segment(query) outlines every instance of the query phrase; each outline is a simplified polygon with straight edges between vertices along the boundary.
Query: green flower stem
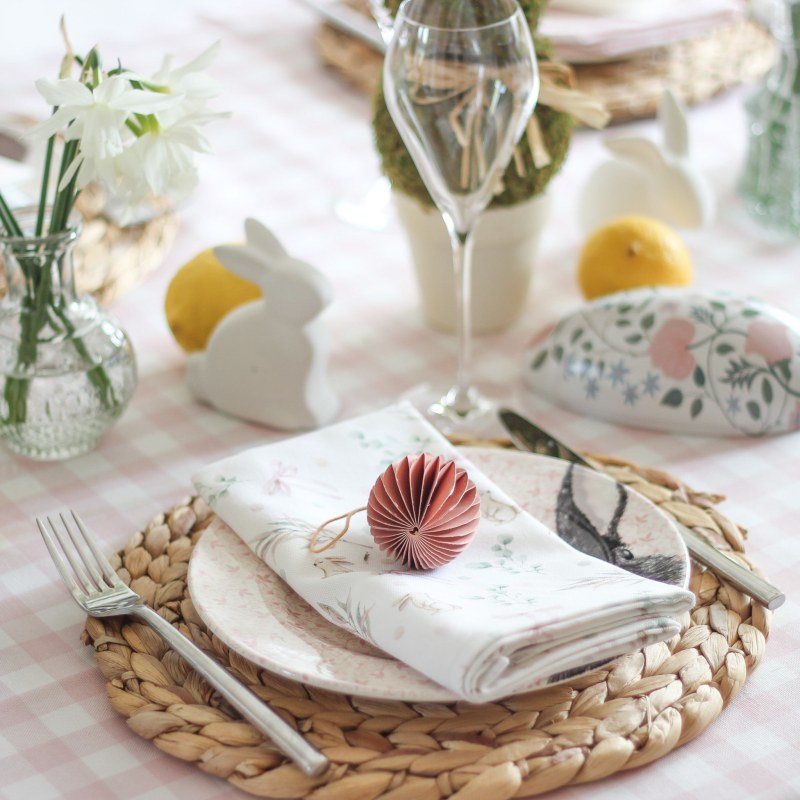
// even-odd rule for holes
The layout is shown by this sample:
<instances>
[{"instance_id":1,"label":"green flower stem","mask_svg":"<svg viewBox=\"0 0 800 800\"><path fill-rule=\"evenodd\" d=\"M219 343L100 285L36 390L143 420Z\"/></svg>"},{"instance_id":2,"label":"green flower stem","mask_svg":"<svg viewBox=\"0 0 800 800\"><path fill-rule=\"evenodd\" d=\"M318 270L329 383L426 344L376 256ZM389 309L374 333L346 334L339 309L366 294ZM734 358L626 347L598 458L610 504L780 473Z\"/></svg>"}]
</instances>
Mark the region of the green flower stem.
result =
<instances>
[{"instance_id":1,"label":"green flower stem","mask_svg":"<svg viewBox=\"0 0 800 800\"><path fill-rule=\"evenodd\" d=\"M116 400L112 384L107 375L103 365L96 365L87 372L88 379L96 389L105 408L112 408ZM71 337L75 333L75 328L68 316L60 306L53 305L52 310ZM79 337L73 337L71 341L77 353L87 362L91 361L90 354L83 340Z\"/></svg>"},{"instance_id":2,"label":"green flower stem","mask_svg":"<svg viewBox=\"0 0 800 800\"><path fill-rule=\"evenodd\" d=\"M61 183L69 167L77 155L78 145L77 140L72 140L65 143L59 173L56 194L52 210L49 230L50 234L59 233L66 229L68 219L74 203L74 192L77 176L77 172L72 178L67 186L61 189Z\"/></svg>"},{"instance_id":3,"label":"green flower stem","mask_svg":"<svg viewBox=\"0 0 800 800\"><path fill-rule=\"evenodd\" d=\"M34 290L27 292L28 298L32 295L34 299L32 312L20 314L20 343L17 358L17 366L22 372L35 363L38 347L38 334L44 324L48 308L52 303L52 269L49 264L39 270L38 280L31 273L37 268L32 264L26 271L21 260L20 264L30 282L37 281ZM27 414L27 401L30 385L30 378L8 376L6 380L4 394L8 407L8 422L12 424L20 424L25 421Z\"/></svg>"},{"instance_id":4,"label":"green flower stem","mask_svg":"<svg viewBox=\"0 0 800 800\"><path fill-rule=\"evenodd\" d=\"M0 221L5 229L8 236L23 236L22 231L18 224L2 193L0 191Z\"/></svg>"},{"instance_id":5,"label":"green flower stem","mask_svg":"<svg viewBox=\"0 0 800 800\"><path fill-rule=\"evenodd\" d=\"M41 188L35 228L34 232L36 236L41 236L44 224L44 216L47 203L47 196L51 166L54 148L55 134L48 139L46 148ZM53 108L54 114L57 108Z\"/></svg>"}]
</instances>

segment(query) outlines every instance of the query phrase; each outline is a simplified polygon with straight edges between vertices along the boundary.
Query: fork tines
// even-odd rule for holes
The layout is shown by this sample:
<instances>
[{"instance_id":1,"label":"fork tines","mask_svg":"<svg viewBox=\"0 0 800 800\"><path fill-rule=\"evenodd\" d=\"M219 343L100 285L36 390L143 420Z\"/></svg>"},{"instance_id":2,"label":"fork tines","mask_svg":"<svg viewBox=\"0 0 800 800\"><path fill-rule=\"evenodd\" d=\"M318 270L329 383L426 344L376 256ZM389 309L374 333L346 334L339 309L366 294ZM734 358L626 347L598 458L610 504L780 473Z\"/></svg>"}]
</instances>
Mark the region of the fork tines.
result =
<instances>
[{"instance_id":1,"label":"fork tines","mask_svg":"<svg viewBox=\"0 0 800 800\"><path fill-rule=\"evenodd\" d=\"M94 540L77 514L73 511L59 513L61 525L57 525L51 516L46 517L44 522L39 517L35 520L53 561L73 594L88 594L98 591L102 591L119 583L119 579L108 561L100 552Z\"/></svg>"}]
</instances>

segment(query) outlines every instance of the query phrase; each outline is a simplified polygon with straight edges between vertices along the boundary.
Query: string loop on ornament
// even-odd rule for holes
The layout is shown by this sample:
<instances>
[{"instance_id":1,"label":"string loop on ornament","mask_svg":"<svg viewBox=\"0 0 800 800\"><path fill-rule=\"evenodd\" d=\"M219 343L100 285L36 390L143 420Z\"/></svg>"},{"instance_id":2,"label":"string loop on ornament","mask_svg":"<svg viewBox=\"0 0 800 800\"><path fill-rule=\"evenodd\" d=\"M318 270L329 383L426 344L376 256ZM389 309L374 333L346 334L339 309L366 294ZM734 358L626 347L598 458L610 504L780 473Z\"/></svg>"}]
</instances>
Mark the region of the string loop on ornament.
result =
<instances>
[{"instance_id":1,"label":"string loop on ornament","mask_svg":"<svg viewBox=\"0 0 800 800\"><path fill-rule=\"evenodd\" d=\"M332 547L346 534L349 529L352 517L359 513L367 510L367 506L363 506L340 515L329 519L316 528L309 541L308 548L312 553L317 554L324 552ZM345 523L342 529L330 540L322 545L318 546L317 541L322 532L331 524L344 518Z\"/></svg>"}]
</instances>

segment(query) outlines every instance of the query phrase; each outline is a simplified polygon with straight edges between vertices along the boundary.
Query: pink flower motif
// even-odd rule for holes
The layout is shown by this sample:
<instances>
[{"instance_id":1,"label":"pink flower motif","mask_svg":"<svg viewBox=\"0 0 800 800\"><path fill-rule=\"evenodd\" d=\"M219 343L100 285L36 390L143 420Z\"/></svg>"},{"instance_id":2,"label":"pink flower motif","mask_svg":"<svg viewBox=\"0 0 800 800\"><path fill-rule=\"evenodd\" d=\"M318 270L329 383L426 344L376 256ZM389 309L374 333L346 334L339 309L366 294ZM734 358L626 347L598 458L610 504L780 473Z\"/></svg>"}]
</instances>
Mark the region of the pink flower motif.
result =
<instances>
[{"instance_id":1,"label":"pink flower motif","mask_svg":"<svg viewBox=\"0 0 800 800\"><path fill-rule=\"evenodd\" d=\"M280 494L291 495L291 486L285 479L297 475L297 467L292 465L286 465L281 462L277 462L274 466L273 476L267 480L264 486L264 493L268 495Z\"/></svg>"},{"instance_id":2,"label":"pink flower motif","mask_svg":"<svg viewBox=\"0 0 800 800\"><path fill-rule=\"evenodd\" d=\"M769 365L786 359L791 359L793 355L792 346L785 328L781 323L762 320L756 320L749 326L744 350L745 354L756 354L761 356Z\"/></svg>"},{"instance_id":3,"label":"pink flower motif","mask_svg":"<svg viewBox=\"0 0 800 800\"><path fill-rule=\"evenodd\" d=\"M695 327L690 321L678 318L673 318L666 321L655 334L649 349L652 365L669 378L680 380L687 378L692 372L695 366L695 359L688 349L694 337Z\"/></svg>"}]
</instances>

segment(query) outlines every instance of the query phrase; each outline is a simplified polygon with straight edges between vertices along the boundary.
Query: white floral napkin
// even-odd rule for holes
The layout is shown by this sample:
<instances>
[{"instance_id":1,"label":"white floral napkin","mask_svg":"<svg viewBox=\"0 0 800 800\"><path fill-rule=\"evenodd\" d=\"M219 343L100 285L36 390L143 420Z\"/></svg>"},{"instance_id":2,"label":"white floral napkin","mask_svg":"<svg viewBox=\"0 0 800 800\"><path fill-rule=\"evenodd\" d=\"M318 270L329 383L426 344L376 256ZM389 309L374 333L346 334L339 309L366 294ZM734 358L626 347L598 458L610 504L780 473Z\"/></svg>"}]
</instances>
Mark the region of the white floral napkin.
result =
<instances>
[{"instance_id":1,"label":"white floral napkin","mask_svg":"<svg viewBox=\"0 0 800 800\"><path fill-rule=\"evenodd\" d=\"M691 592L642 578L574 550L518 506L484 476L408 404L400 404L337 425L238 454L199 471L193 479L198 491L220 518L326 619L356 634L466 699L480 703L559 680L565 673L678 634L677 616L693 607ZM308 548L310 536L324 521L365 505L374 482L387 467L404 456L424 452L451 457L467 469L480 494L509 505L515 514L483 516L474 541L452 562L429 572L411 571L381 552L370 535L365 512L355 515L345 536L327 551L314 555Z\"/></svg>"}]
</instances>

